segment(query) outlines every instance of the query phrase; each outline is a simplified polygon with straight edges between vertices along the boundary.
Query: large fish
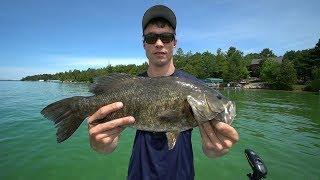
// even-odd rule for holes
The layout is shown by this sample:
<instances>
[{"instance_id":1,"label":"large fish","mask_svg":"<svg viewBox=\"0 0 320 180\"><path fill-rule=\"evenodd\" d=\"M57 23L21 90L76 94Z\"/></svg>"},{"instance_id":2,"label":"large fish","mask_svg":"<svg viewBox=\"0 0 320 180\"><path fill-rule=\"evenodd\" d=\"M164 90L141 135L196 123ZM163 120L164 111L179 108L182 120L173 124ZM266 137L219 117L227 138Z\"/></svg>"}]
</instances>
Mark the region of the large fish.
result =
<instances>
[{"instance_id":1,"label":"large fish","mask_svg":"<svg viewBox=\"0 0 320 180\"><path fill-rule=\"evenodd\" d=\"M219 121L231 124L235 116L235 107L234 103L226 98L215 90L200 82L196 82L189 79L177 77L158 77L154 78L133 76L126 74L116 73L109 76L97 78L89 90L95 95L86 97L82 96L77 96L61 100L53 103L44 108L41 112L44 116L55 123L57 128L57 142L61 142L67 139L73 134L83 121L87 117L91 115L103 106L111 103L121 101L124 105L122 109L110 114L103 119L96 120L92 123L101 123L125 116L131 116L135 117L135 122L129 126L141 130L156 132L166 132L169 150L173 148L180 132L190 129L211 120Z\"/></svg>"}]
</instances>

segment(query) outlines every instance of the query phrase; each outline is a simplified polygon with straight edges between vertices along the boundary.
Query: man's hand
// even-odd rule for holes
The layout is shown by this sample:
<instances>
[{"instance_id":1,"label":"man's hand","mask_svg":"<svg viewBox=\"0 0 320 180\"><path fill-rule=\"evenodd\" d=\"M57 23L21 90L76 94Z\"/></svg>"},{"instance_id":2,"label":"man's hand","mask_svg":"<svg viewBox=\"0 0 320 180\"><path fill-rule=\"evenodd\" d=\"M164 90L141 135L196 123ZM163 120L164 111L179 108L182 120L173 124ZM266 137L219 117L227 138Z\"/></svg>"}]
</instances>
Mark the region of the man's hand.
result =
<instances>
[{"instance_id":1,"label":"man's hand","mask_svg":"<svg viewBox=\"0 0 320 180\"><path fill-rule=\"evenodd\" d=\"M227 153L228 153L229 149L239 140L239 136L237 132L234 128L227 124L222 122L213 121L209 121L199 126L200 133L202 138L202 144L203 152L209 157L218 157L222 156Z\"/></svg>"},{"instance_id":2,"label":"man's hand","mask_svg":"<svg viewBox=\"0 0 320 180\"><path fill-rule=\"evenodd\" d=\"M134 118L131 116L129 116L109 121L108 122L95 125L91 124L93 122L98 119L103 119L107 115L110 113L120 109L124 106L122 102L115 102L117 103L110 104L102 107L96 112L91 116L88 119L88 127L90 144L92 148L98 152L103 153L110 153L114 151L114 150L117 146L119 138L120 133L124 130L123 125L131 124L134 122Z\"/></svg>"}]
</instances>

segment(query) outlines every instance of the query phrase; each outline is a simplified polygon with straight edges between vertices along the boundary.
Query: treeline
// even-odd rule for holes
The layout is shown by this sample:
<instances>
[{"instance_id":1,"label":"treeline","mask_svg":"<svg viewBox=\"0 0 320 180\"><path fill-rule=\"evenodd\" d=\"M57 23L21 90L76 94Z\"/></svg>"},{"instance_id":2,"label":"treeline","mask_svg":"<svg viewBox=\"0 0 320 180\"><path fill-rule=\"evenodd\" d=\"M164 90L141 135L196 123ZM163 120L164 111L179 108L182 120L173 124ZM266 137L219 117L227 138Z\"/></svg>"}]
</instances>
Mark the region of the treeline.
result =
<instances>
[{"instance_id":1,"label":"treeline","mask_svg":"<svg viewBox=\"0 0 320 180\"><path fill-rule=\"evenodd\" d=\"M103 76L109 74L117 72L118 73L125 73L135 75L139 74L147 70L148 65L146 62L141 65L129 64L131 65L118 65L114 66L108 65L107 67L96 69L89 68L86 70L75 70L71 71L71 70L54 74L44 74L29 76L25 77L20 80L24 81L32 81L45 80L43 81L52 80L59 80L65 82L93 82L94 78L99 76Z\"/></svg>"},{"instance_id":2,"label":"treeline","mask_svg":"<svg viewBox=\"0 0 320 180\"><path fill-rule=\"evenodd\" d=\"M258 77L261 81L266 82L269 87L273 89L279 89L292 90L295 84L306 85L305 90L314 91L320 90L320 39L314 48L297 51L289 51L285 53L283 57L278 57L268 48L263 49L260 53L252 53L245 55L234 47L230 47L228 51L223 53L219 48L215 54L208 52L191 54L191 52L185 53L179 48L174 57L175 62L177 67L183 69L199 78L203 79L209 77L216 77L221 78L226 82L238 82L249 77ZM253 69L256 64L252 64L252 62L258 63L257 68Z\"/></svg>"},{"instance_id":3,"label":"treeline","mask_svg":"<svg viewBox=\"0 0 320 180\"><path fill-rule=\"evenodd\" d=\"M226 82L238 82L249 77L257 77L268 84L271 88L292 90L295 84L307 85L306 90L310 90L314 91L320 89L320 39L314 48L296 51L289 51L285 53L282 59L277 57L269 48L264 49L258 53L251 53L246 55L242 52L234 47L230 47L225 53L219 48L215 54L208 51L201 53L184 52L180 47L174 56L174 61L176 68L181 69L201 79L204 79L210 77L222 78ZM32 76L28 76L22 79L31 81L42 80L56 80L78 82L92 82L95 77L117 72L120 73L128 73L134 75L139 74L147 70L148 64L145 63L141 65L125 65L109 66L97 69L89 69L82 71L76 70L52 74L44 74ZM258 65L251 63L253 62L259 63ZM252 69L254 65L256 68Z\"/></svg>"},{"instance_id":4,"label":"treeline","mask_svg":"<svg viewBox=\"0 0 320 180\"><path fill-rule=\"evenodd\" d=\"M183 51L180 47L174 57L175 65L178 69L182 69L187 72L201 79L212 77L222 78L226 82L237 82L248 77L249 73L248 67L252 61L248 58L250 56L244 56L242 52L238 50L234 47L230 47L228 51L224 52L220 49L217 50L216 54L207 51L203 53L196 53L192 54L191 52L185 53Z\"/></svg>"}]
</instances>

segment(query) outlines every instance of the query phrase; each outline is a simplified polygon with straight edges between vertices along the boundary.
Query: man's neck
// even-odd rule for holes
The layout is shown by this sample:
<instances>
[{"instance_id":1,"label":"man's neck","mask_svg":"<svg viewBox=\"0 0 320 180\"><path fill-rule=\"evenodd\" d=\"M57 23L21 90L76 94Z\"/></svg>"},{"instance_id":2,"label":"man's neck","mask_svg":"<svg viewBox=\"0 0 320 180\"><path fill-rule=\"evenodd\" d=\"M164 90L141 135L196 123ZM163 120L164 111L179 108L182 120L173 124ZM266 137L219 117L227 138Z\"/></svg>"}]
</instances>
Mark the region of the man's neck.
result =
<instances>
[{"instance_id":1,"label":"man's neck","mask_svg":"<svg viewBox=\"0 0 320 180\"><path fill-rule=\"evenodd\" d=\"M151 77L152 77L169 76L173 74L175 70L175 68L172 62L171 60L171 62L166 65L165 65L161 67L150 65L149 66L147 72L148 76Z\"/></svg>"}]
</instances>

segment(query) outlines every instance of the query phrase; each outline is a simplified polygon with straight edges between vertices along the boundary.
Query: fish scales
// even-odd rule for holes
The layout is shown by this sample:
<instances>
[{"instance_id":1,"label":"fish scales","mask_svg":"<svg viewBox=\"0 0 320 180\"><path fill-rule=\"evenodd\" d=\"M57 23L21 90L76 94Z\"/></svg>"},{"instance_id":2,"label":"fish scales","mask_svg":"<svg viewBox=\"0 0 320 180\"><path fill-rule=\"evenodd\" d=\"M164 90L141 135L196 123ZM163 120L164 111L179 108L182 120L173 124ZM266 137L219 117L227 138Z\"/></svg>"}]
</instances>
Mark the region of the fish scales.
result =
<instances>
[{"instance_id":1,"label":"fish scales","mask_svg":"<svg viewBox=\"0 0 320 180\"><path fill-rule=\"evenodd\" d=\"M187 105L186 96L188 93L187 89L183 89L180 83L176 83L178 79L167 78L169 79L153 79L149 80L143 79L136 79L131 81L130 83L126 82L126 86L120 86L120 88L115 88L114 93L108 94L101 94L96 96L88 97L90 101L85 101L82 106L85 109L89 110L88 114L91 114L96 111L102 106L119 101L123 102L124 106L122 109L114 113L112 113L105 118L99 121L99 123L106 122L110 120L120 118L126 116L134 116L136 120L134 124L131 126L137 129L158 132L162 132L174 130L184 130L189 129L197 125L193 117L183 108L188 108ZM172 119L166 120L160 120L161 112L165 112L168 110L177 113L171 116L178 118L177 120ZM178 121L180 119L185 119L185 121ZM168 112L168 116L170 116L170 112Z\"/></svg>"},{"instance_id":2,"label":"fish scales","mask_svg":"<svg viewBox=\"0 0 320 180\"><path fill-rule=\"evenodd\" d=\"M61 100L53 103L44 108L41 112L44 116L55 123L57 128L57 141L61 142L69 138L76 130L85 118L91 115L103 106L116 102L123 102L123 108L107 115L105 118L96 120L92 123L103 123L115 119L127 116L131 116L135 117L135 122L129 126L141 130L157 132L167 132L168 144L168 148L173 148L179 132L192 128L209 121L213 120L220 121L231 124L235 116L235 108L234 103L226 98L218 92L202 83L183 78L175 77L160 77L154 78L133 76L126 74L111 74L110 76L102 77L96 79L90 90L95 95L86 97L77 96Z\"/></svg>"}]
</instances>

